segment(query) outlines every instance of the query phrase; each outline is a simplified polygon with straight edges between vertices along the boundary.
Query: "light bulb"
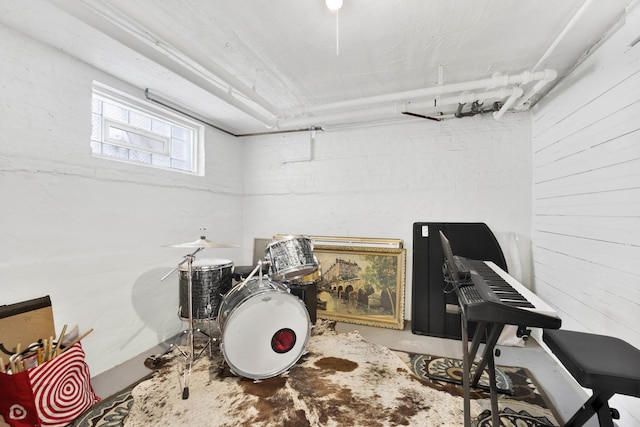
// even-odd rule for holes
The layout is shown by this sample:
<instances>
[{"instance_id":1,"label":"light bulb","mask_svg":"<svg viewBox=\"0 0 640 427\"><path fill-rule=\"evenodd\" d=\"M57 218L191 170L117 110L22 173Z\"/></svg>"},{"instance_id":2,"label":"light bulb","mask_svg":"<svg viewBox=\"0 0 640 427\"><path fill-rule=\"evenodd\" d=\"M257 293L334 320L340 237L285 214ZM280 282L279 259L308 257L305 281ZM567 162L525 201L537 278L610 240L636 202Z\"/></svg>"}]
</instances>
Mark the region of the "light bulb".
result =
<instances>
[{"instance_id":1,"label":"light bulb","mask_svg":"<svg viewBox=\"0 0 640 427\"><path fill-rule=\"evenodd\" d=\"M337 11L341 8L343 4L343 0L326 0L326 6L332 11Z\"/></svg>"}]
</instances>

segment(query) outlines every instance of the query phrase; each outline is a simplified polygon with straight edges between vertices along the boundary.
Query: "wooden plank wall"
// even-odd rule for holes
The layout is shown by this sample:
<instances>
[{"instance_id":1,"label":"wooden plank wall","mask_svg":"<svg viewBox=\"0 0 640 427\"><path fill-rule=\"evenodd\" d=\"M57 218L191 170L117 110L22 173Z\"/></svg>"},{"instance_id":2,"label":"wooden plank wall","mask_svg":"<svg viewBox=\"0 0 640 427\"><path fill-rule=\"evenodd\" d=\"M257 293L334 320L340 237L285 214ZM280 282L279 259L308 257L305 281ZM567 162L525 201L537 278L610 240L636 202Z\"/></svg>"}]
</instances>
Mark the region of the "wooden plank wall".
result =
<instances>
[{"instance_id":1,"label":"wooden plank wall","mask_svg":"<svg viewBox=\"0 0 640 427\"><path fill-rule=\"evenodd\" d=\"M555 307L563 320L563 328L619 337L640 349L640 8L636 2L618 29L571 74L534 108L532 129L533 135L533 215L532 222L533 286L536 293ZM640 408L636 399L617 395L611 402L623 414L622 425L637 425L640 421Z\"/></svg>"},{"instance_id":2,"label":"wooden plank wall","mask_svg":"<svg viewBox=\"0 0 640 427\"><path fill-rule=\"evenodd\" d=\"M555 305L562 314L565 327L619 336L640 347L640 183L640 43L630 46L640 33L634 29L629 17L623 26L554 90L553 96L536 107L533 123L533 222L534 284L536 292Z\"/></svg>"},{"instance_id":3,"label":"wooden plank wall","mask_svg":"<svg viewBox=\"0 0 640 427\"><path fill-rule=\"evenodd\" d=\"M635 7L616 31L585 61L533 109L533 216L532 220L533 286L536 293L557 308L565 329L579 330L619 337L640 348L640 44L640 7ZM623 404L631 414L625 421L640 420L640 411L636 403Z\"/></svg>"}]
</instances>

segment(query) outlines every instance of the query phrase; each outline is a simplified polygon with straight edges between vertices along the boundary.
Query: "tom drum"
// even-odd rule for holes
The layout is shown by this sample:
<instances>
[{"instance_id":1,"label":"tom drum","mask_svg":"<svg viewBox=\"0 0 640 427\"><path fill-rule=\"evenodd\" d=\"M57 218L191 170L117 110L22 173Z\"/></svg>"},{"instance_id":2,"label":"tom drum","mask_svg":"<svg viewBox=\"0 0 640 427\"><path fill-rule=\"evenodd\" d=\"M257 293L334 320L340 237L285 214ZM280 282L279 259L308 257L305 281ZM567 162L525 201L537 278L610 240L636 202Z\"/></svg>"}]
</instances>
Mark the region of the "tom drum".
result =
<instances>
[{"instance_id":1,"label":"tom drum","mask_svg":"<svg viewBox=\"0 0 640 427\"><path fill-rule=\"evenodd\" d=\"M312 273L318 269L318 262L313 253L313 246L310 238L303 236L288 236L288 237L275 241L268 245L265 249L266 260L270 262L270 269L271 277L275 280L289 280L306 276Z\"/></svg>"}]
</instances>

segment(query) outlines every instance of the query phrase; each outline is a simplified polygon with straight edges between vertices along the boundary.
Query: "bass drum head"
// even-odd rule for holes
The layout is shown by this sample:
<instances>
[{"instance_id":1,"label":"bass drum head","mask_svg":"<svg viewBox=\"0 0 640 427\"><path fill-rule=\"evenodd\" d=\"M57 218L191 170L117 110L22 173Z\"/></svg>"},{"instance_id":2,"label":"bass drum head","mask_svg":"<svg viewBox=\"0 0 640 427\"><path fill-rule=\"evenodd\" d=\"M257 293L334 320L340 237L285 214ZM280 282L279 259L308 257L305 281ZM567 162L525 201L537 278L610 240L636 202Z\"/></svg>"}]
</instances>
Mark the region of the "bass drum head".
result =
<instances>
[{"instance_id":1,"label":"bass drum head","mask_svg":"<svg viewBox=\"0 0 640 427\"><path fill-rule=\"evenodd\" d=\"M299 298L289 293L278 290L269 290L249 297L233 310L226 319L223 328L221 340L221 349L224 358L234 374L256 380L270 378L285 372L298 361L304 353L309 339L311 327L308 312Z\"/></svg>"}]
</instances>

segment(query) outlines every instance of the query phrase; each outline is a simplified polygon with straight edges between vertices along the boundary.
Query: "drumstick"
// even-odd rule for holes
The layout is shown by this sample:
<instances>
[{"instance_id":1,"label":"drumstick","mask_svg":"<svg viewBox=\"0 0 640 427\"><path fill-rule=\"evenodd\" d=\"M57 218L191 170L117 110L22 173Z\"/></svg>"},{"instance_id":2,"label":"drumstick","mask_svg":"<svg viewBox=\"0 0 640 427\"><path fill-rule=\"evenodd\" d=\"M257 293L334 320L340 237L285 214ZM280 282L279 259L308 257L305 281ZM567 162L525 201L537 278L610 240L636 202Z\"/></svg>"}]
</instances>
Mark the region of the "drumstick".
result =
<instances>
[{"instance_id":1,"label":"drumstick","mask_svg":"<svg viewBox=\"0 0 640 427\"><path fill-rule=\"evenodd\" d=\"M47 341L46 339L42 339L40 340L41 346L40 344L41 356L41 363L43 363L47 360L45 360L46 352Z\"/></svg>"},{"instance_id":2,"label":"drumstick","mask_svg":"<svg viewBox=\"0 0 640 427\"><path fill-rule=\"evenodd\" d=\"M23 367L22 360L20 354L17 354L14 362L16 367L16 371L18 372L22 372L23 369L21 368Z\"/></svg>"},{"instance_id":3,"label":"drumstick","mask_svg":"<svg viewBox=\"0 0 640 427\"><path fill-rule=\"evenodd\" d=\"M46 338L42 340L42 353L43 363L47 361L48 360L47 357L48 339Z\"/></svg>"},{"instance_id":4,"label":"drumstick","mask_svg":"<svg viewBox=\"0 0 640 427\"><path fill-rule=\"evenodd\" d=\"M16 371L14 371L12 368L12 372L17 372L18 372L21 370L20 361L21 343L17 343L16 346L15 357L14 364L16 368Z\"/></svg>"},{"instance_id":5,"label":"drumstick","mask_svg":"<svg viewBox=\"0 0 640 427\"><path fill-rule=\"evenodd\" d=\"M12 374L16 374L17 372L15 361L10 358L9 360L10 366L10 367Z\"/></svg>"},{"instance_id":6,"label":"drumstick","mask_svg":"<svg viewBox=\"0 0 640 427\"><path fill-rule=\"evenodd\" d=\"M47 351L46 360L51 360L53 357L53 336L50 336Z\"/></svg>"},{"instance_id":7,"label":"drumstick","mask_svg":"<svg viewBox=\"0 0 640 427\"><path fill-rule=\"evenodd\" d=\"M66 323L63 327L63 328L57 341L56 347L55 350L54 357L60 354L60 346L62 345L62 341L65 335L67 327L67 325Z\"/></svg>"},{"instance_id":8,"label":"drumstick","mask_svg":"<svg viewBox=\"0 0 640 427\"><path fill-rule=\"evenodd\" d=\"M91 328L88 330L73 341L70 345L65 347L65 349L61 352L63 353L77 343L84 338L93 331L93 328Z\"/></svg>"},{"instance_id":9,"label":"drumstick","mask_svg":"<svg viewBox=\"0 0 640 427\"><path fill-rule=\"evenodd\" d=\"M0 370L1 372L5 372L6 371L5 368L4 360L1 355L0 358Z\"/></svg>"}]
</instances>

